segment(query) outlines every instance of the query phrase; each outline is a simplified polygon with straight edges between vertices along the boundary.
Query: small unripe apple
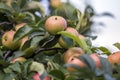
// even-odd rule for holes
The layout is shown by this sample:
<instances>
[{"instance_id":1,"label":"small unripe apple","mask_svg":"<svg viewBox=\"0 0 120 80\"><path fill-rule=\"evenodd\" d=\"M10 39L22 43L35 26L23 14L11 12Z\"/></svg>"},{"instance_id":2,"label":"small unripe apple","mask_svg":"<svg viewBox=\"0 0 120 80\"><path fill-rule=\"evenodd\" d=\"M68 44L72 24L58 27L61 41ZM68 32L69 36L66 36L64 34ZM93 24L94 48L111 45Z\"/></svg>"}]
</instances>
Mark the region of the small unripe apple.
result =
<instances>
[{"instance_id":1,"label":"small unripe apple","mask_svg":"<svg viewBox=\"0 0 120 80\"><path fill-rule=\"evenodd\" d=\"M33 80L41 80L40 78L40 74L39 73L35 73L33 77ZM47 76L43 79L42 80L50 80L50 78L51 77Z\"/></svg>"},{"instance_id":2,"label":"small unripe apple","mask_svg":"<svg viewBox=\"0 0 120 80\"><path fill-rule=\"evenodd\" d=\"M91 59L92 58L96 65L96 67L100 68L101 67L101 63L100 60L99 55L98 55L94 53L92 54L90 54Z\"/></svg>"},{"instance_id":3,"label":"small unripe apple","mask_svg":"<svg viewBox=\"0 0 120 80\"><path fill-rule=\"evenodd\" d=\"M85 67L87 65L83 63L85 62L83 62L79 59L73 56L72 57L71 56L67 62L67 64L73 64L81 67ZM73 71L71 72L76 71L76 69L72 67L67 67L68 72L69 71Z\"/></svg>"},{"instance_id":4,"label":"small unripe apple","mask_svg":"<svg viewBox=\"0 0 120 80\"><path fill-rule=\"evenodd\" d=\"M60 45L62 47L67 49L71 47L75 46L75 42L71 39L65 36L61 36L58 41L58 42ZM71 27L67 27L65 31L66 31L76 36L78 36L78 34L77 30Z\"/></svg>"},{"instance_id":5,"label":"small unripe apple","mask_svg":"<svg viewBox=\"0 0 120 80\"><path fill-rule=\"evenodd\" d=\"M73 40L65 36L61 35L61 36L58 41L59 45L62 47L67 49L73 47L75 44Z\"/></svg>"},{"instance_id":6,"label":"small unripe apple","mask_svg":"<svg viewBox=\"0 0 120 80\"><path fill-rule=\"evenodd\" d=\"M58 32L60 31L64 31L67 27L67 23L65 19L63 17L59 16L52 16L48 18L45 23L45 28L50 34L54 35Z\"/></svg>"},{"instance_id":7,"label":"small unripe apple","mask_svg":"<svg viewBox=\"0 0 120 80\"><path fill-rule=\"evenodd\" d=\"M2 37L2 45L9 49L13 50L17 49L20 45L20 42L22 41L18 41L14 42L13 40L15 33L15 31L11 30L6 32L5 32Z\"/></svg>"},{"instance_id":8,"label":"small unripe apple","mask_svg":"<svg viewBox=\"0 0 120 80\"><path fill-rule=\"evenodd\" d=\"M108 56L108 58L107 58L110 63L113 64L119 64L120 62L120 51L116 51L118 52L115 52Z\"/></svg>"},{"instance_id":9,"label":"small unripe apple","mask_svg":"<svg viewBox=\"0 0 120 80\"><path fill-rule=\"evenodd\" d=\"M15 27L15 29L16 31L20 29L20 28L25 26L27 24L25 23L20 23L19 25L18 23Z\"/></svg>"},{"instance_id":10,"label":"small unripe apple","mask_svg":"<svg viewBox=\"0 0 120 80\"><path fill-rule=\"evenodd\" d=\"M25 62L27 60L23 57L18 57L13 59L12 59L11 63L20 62Z\"/></svg>"},{"instance_id":11,"label":"small unripe apple","mask_svg":"<svg viewBox=\"0 0 120 80\"><path fill-rule=\"evenodd\" d=\"M78 56L85 53L84 52L80 47L71 47L73 48L69 48L64 54L64 61L67 62L71 56Z\"/></svg>"}]
</instances>

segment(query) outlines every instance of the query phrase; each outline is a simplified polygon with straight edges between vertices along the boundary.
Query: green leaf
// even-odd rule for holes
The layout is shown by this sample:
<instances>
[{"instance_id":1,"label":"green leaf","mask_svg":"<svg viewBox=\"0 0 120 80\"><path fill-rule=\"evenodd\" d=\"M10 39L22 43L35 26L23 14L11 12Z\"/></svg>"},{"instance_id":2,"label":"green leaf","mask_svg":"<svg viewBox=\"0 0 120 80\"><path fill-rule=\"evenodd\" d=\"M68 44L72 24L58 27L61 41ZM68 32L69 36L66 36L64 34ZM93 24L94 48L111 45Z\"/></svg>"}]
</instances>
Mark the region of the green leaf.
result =
<instances>
[{"instance_id":1,"label":"green leaf","mask_svg":"<svg viewBox=\"0 0 120 80\"><path fill-rule=\"evenodd\" d=\"M61 58L63 58L61 54L56 54L53 59L54 62L60 65L63 65L64 63L63 59Z\"/></svg>"},{"instance_id":2,"label":"green leaf","mask_svg":"<svg viewBox=\"0 0 120 80\"><path fill-rule=\"evenodd\" d=\"M120 50L120 43L114 43L116 44L112 44Z\"/></svg>"},{"instance_id":3,"label":"green leaf","mask_svg":"<svg viewBox=\"0 0 120 80\"><path fill-rule=\"evenodd\" d=\"M8 14L11 14L14 10L10 7L7 5L3 3L0 3L0 11L1 9L0 13L2 11Z\"/></svg>"},{"instance_id":4,"label":"green leaf","mask_svg":"<svg viewBox=\"0 0 120 80\"><path fill-rule=\"evenodd\" d=\"M58 80L64 80L65 78L64 73L62 71L58 70L53 70L49 72L50 75L54 77Z\"/></svg>"},{"instance_id":5,"label":"green leaf","mask_svg":"<svg viewBox=\"0 0 120 80\"><path fill-rule=\"evenodd\" d=\"M99 50L100 48L101 52L102 50L104 54L110 55L111 53L107 48L103 47L98 47Z\"/></svg>"},{"instance_id":6,"label":"green leaf","mask_svg":"<svg viewBox=\"0 0 120 80\"><path fill-rule=\"evenodd\" d=\"M0 80L14 80L14 77L17 75L13 73L7 73L9 74L5 74L3 78L3 79Z\"/></svg>"},{"instance_id":7,"label":"green leaf","mask_svg":"<svg viewBox=\"0 0 120 80\"><path fill-rule=\"evenodd\" d=\"M37 10L41 13L42 16L46 16L45 15L44 7L39 3L41 2L35 1L28 1L22 9L22 11Z\"/></svg>"},{"instance_id":8,"label":"green leaf","mask_svg":"<svg viewBox=\"0 0 120 80\"><path fill-rule=\"evenodd\" d=\"M111 76L112 74L112 66L106 58L100 57L100 61L102 66L101 70L105 73L103 74L107 74Z\"/></svg>"},{"instance_id":9,"label":"green leaf","mask_svg":"<svg viewBox=\"0 0 120 80\"><path fill-rule=\"evenodd\" d=\"M57 43L60 36L61 35L58 35L54 36L50 36L49 40L48 40L40 47L48 48L53 46Z\"/></svg>"},{"instance_id":10,"label":"green leaf","mask_svg":"<svg viewBox=\"0 0 120 80\"><path fill-rule=\"evenodd\" d=\"M65 79L66 80L75 80L75 77L71 76L70 76Z\"/></svg>"},{"instance_id":11,"label":"green leaf","mask_svg":"<svg viewBox=\"0 0 120 80\"><path fill-rule=\"evenodd\" d=\"M24 55L24 52L22 51L16 51L12 53L14 54L10 57L8 57L8 60L11 61L13 59Z\"/></svg>"},{"instance_id":12,"label":"green leaf","mask_svg":"<svg viewBox=\"0 0 120 80\"><path fill-rule=\"evenodd\" d=\"M74 35L69 32L65 31L61 31L56 34L60 34L68 37L72 39L85 51L87 51L85 52L89 54L92 53L87 44L85 41L86 40L81 39L77 36Z\"/></svg>"},{"instance_id":13,"label":"green leaf","mask_svg":"<svg viewBox=\"0 0 120 80\"><path fill-rule=\"evenodd\" d=\"M42 36L36 36L30 39L25 42L21 49L23 51L29 48L36 48L37 47L39 42L42 38Z\"/></svg>"},{"instance_id":14,"label":"green leaf","mask_svg":"<svg viewBox=\"0 0 120 80\"><path fill-rule=\"evenodd\" d=\"M15 64L12 64L6 68L4 70L5 73L9 73L16 72L21 73L22 72L20 66L21 65L17 62L13 63Z\"/></svg>"},{"instance_id":15,"label":"green leaf","mask_svg":"<svg viewBox=\"0 0 120 80\"><path fill-rule=\"evenodd\" d=\"M0 58L0 65L4 67L8 66L9 64L10 63L6 61L2 59L2 61Z\"/></svg>"},{"instance_id":16,"label":"green leaf","mask_svg":"<svg viewBox=\"0 0 120 80\"><path fill-rule=\"evenodd\" d=\"M15 42L21 39L30 33L31 33L32 30L33 32L33 28L31 26L27 25L25 25L25 26L21 28L18 30L17 31L14 36L14 40Z\"/></svg>"},{"instance_id":17,"label":"green leaf","mask_svg":"<svg viewBox=\"0 0 120 80\"><path fill-rule=\"evenodd\" d=\"M78 16L74 15L76 8L72 5L69 3L65 3L67 4L63 4L63 8L65 12L65 15L68 17L66 18L73 20L71 19L75 20L77 17Z\"/></svg>"}]
</instances>

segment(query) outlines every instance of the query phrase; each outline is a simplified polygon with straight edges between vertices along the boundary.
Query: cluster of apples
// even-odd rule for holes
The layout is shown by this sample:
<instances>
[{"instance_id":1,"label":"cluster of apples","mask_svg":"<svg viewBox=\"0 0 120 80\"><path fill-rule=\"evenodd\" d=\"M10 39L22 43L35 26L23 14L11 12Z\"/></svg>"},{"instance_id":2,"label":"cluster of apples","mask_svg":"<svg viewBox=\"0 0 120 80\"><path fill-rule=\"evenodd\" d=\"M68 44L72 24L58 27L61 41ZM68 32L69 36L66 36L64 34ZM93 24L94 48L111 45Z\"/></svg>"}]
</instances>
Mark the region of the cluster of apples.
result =
<instances>
[{"instance_id":1,"label":"cluster of apples","mask_svg":"<svg viewBox=\"0 0 120 80\"><path fill-rule=\"evenodd\" d=\"M66 31L74 35L79 37L80 38L84 39L85 38L81 33L80 35L76 29L72 27L68 27L67 24L66 20L62 17L60 16L52 16L48 18L45 23L45 27L46 31L47 31L52 35L57 35L57 32L62 31ZM67 49L68 48L75 46L75 44L73 40L64 36L61 36L58 41L59 45L62 47Z\"/></svg>"},{"instance_id":2,"label":"cluster of apples","mask_svg":"<svg viewBox=\"0 0 120 80\"><path fill-rule=\"evenodd\" d=\"M74 42L73 43L72 39L66 37L62 35L61 36L58 41L58 43L59 43L61 47L68 49L64 54L64 59L65 63L70 64L74 64L78 65L82 67L86 65L85 64L77 58L76 57L85 53L80 47L75 47ZM77 36L82 39L86 39L85 38L82 34L79 34L79 33L76 29L72 27L68 27L67 24L66 20L62 17L60 16L53 16L49 17L46 21L45 26L46 32L47 30L50 34L55 35L58 33L56 32L62 31L66 31L76 36ZM91 54L90 56L95 62L97 67L98 67L102 66L100 64L100 60L98 55L96 54ZM72 70L70 67L68 70Z\"/></svg>"},{"instance_id":3,"label":"cluster of apples","mask_svg":"<svg viewBox=\"0 0 120 80\"><path fill-rule=\"evenodd\" d=\"M76 58L81 55L83 55L86 53L79 47L75 47L74 43L71 39L66 37L62 35L61 36L58 41L58 43L59 43L61 47L66 48L67 50L64 54L64 59L65 63L69 64L73 64L77 65L81 67L85 67L86 66L84 62L83 63L80 59ZM85 38L82 34L79 34L79 33L76 29L72 27L68 27L67 24L66 20L62 17L60 16L51 16L46 20L45 25L46 32L47 31L52 35L57 35L57 32L62 31L66 31L73 34L73 35L77 36L82 39L86 39ZM107 59L111 64L120 63L120 52L118 52L120 51L116 52L113 54L109 55ZM92 58L95 63L97 68L100 68L101 66L100 55L99 55L95 53L91 53L89 56ZM75 69L68 67L67 69L70 71L74 71Z\"/></svg>"}]
</instances>

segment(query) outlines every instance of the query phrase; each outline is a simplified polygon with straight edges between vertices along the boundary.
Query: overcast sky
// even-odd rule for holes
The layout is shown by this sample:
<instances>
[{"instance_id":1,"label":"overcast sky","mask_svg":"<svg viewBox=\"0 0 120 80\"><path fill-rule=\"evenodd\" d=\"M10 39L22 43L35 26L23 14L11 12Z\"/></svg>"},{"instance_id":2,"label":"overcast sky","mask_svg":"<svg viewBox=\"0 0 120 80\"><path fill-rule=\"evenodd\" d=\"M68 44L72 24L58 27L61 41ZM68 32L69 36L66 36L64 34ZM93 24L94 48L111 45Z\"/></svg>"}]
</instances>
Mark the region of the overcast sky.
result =
<instances>
[{"instance_id":1,"label":"overcast sky","mask_svg":"<svg viewBox=\"0 0 120 80\"><path fill-rule=\"evenodd\" d=\"M95 9L98 13L107 12L108 12L112 13L115 17L114 19L107 17L106 17L99 19L101 21L105 23L106 25L102 30L102 32L98 34L98 38L92 43L99 46L101 45L106 46L110 48L112 48L113 51L116 51L117 49L111 45L117 42L120 42L120 35L119 37L120 31L120 3L119 5L120 1L120 0L92 0L92 3Z\"/></svg>"}]
</instances>

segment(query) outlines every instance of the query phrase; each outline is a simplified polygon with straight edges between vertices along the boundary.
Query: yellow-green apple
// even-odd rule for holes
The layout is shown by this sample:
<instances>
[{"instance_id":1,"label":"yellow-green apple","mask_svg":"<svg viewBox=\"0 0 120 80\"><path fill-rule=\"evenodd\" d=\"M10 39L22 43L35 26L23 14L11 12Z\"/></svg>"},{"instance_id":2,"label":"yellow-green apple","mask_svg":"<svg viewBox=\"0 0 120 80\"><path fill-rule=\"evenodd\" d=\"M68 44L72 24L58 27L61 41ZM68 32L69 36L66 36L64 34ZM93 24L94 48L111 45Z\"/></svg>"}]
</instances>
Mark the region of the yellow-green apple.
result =
<instances>
[{"instance_id":1,"label":"yellow-green apple","mask_svg":"<svg viewBox=\"0 0 120 80\"><path fill-rule=\"evenodd\" d=\"M18 41L14 42L13 40L15 33L15 31L11 30L9 31L7 31L3 34L2 39L2 45L9 49L14 50L18 48L19 48L20 44L21 41Z\"/></svg>"},{"instance_id":2,"label":"yellow-green apple","mask_svg":"<svg viewBox=\"0 0 120 80\"><path fill-rule=\"evenodd\" d=\"M18 57L13 59L12 59L11 63L20 62L25 62L27 60L23 57Z\"/></svg>"},{"instance_id":3,"label":"yellow-green apple","mask_svg":"<svg viewBox=\"0 0 120 80\"><path fill-rule=\"evenodd\" d=\"M61 7L62 3L61 0L50 0L50 5L55 8L57 8Z\"/></svg>"},{"instance_id":4,"label":"yellow-green apple","mask_svg":"<svg viewBox=\"0 0 120 80\"><path fill-rule=\"evenodd\" d=\"M75 43L72 39L62 35L59 39L58 42L60 45L62 47L67 49L68 48L75 46ZM74 28L70 27L67 27L65 31L66 31L76 36L80 35L79 34L78 31Z\"/></svg>"}]
</instances>

